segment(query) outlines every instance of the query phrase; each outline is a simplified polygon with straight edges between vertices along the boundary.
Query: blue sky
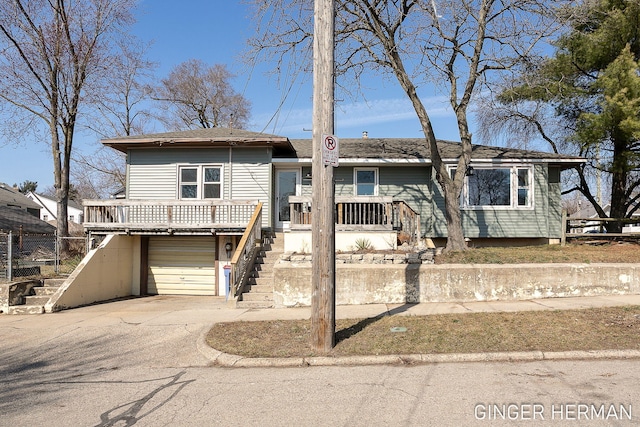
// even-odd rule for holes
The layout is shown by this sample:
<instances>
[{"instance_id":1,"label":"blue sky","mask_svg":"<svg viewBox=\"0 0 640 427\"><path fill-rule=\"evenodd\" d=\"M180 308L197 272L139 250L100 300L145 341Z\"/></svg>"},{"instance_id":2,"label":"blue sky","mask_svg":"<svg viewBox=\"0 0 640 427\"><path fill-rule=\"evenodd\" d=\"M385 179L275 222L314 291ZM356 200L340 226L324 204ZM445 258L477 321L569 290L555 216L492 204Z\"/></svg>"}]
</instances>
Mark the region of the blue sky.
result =
<instances>
[{"instance_id":1,"label":"blue sky","mask_svg":"<svg viewBox=\"0 0 640 427\"><path fill-rule=\"evenodd\" d=\"M265 63L250 71L240 60L240 55L245 48L245 42L253 31L248 9L238 0L141 0L133 32L143 41L152 42L149 59L158 63L157 77L165 77L176 64L195 58L210 64L225 64L236 76L232 83L236 91L242 93L252 104L249 130L276 134L293 138L311 138L310 128L312 123L311 76L299 76L279 109L285 89L278 88L274 77L266 75L271 66ZM339 138L359 137L366 130L370 137L422 137L419 123L411 105L395 80L366 81L366 100L341 100L336 107L335 133ZM38 182L38 189L42 190L53 185L53 168L48 141L23 140L18 146L12 142L0 140L0 181L12 185L29 180ZM458 140L455 118L443 96L432 97L423 99L432 120L437 138ZM73 148L90 154L99 146L98 138L81 132L76 137Z\"/></svg>"}]
</instances>

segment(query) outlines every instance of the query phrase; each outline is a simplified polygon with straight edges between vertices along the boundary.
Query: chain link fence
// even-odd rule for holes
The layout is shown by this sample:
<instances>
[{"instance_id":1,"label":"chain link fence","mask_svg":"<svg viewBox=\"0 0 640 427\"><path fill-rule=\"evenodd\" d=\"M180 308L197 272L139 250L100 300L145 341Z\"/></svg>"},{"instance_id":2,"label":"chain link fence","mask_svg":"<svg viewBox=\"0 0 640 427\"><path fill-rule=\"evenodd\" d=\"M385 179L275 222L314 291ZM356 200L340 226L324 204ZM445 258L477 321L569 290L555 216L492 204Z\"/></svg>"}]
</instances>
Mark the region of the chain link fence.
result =
<instances>
[{"instance_id":1,"label":"chain link fence","mask_svg":"<svg viewBox=\"0 0 640 427\"><path fill-rule=\"evenodd\" d=\"M87 242L85 237L58 237L54 234L31 234L12 231L0 234L0 283L26 278L33 278L40 279L64 276L70 274L83 259L87 251Z\"/></svg>"}]
</instances>

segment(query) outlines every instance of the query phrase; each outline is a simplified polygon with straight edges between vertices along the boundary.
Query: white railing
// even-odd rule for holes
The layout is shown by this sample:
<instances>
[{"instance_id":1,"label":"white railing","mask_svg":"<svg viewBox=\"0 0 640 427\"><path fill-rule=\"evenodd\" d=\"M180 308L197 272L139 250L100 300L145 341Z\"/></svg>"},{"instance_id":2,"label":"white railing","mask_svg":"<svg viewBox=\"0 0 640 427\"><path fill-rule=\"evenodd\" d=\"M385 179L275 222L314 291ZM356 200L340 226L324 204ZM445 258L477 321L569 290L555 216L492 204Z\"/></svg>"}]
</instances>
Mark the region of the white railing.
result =
<instances>
[{"instance_id":1,"label":"white railing","mask_svg":"<svg viewBox=\"0 0 640 427\"><path fill-rule=\"evenodd\" d=\"M378 196L360 197L335 196L335 229L345 231L396 231L406 233L412 241L420 235L420 216L411 207L402 201L395 200L391 197ZM312 198L308 196L289 196L291 230L306 230L311 229L311 204Z\"/></svg>"},{"instance_id":2,"label":"white railing","mask_svg":"<svg viewBox=\"0 0 640 427\"><path fill-rule=\"evenodd\" d=\"M245 227L251 219L257 205L259 201L239 200L128 200L89 200L84 202L84 227L89 230L158 229Z\"/></svg>"}]
</instances>

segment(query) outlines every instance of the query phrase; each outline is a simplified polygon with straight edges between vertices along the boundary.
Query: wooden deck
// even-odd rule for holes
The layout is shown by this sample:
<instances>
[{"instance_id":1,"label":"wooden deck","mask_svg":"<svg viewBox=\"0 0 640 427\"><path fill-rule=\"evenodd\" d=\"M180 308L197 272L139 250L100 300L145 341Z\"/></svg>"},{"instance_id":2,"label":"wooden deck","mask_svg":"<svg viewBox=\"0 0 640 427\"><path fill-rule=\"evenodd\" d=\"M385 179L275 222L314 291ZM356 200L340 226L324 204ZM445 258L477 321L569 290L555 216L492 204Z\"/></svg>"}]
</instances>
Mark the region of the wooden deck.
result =
<instances>
[{"instance_id":1,"label":"wooden deck","mask_svg":"<svg viewBox=\"0 0 640 427\"><path fill-rule=\"evenodd\" d=\"M233 233L242 234L258 205L258 201L240 200L134 200L89 200L84 202L84 228L91 233L126 234L183 234L187 235L212 234L222 231Z\"/></svg>"}]
</instances>

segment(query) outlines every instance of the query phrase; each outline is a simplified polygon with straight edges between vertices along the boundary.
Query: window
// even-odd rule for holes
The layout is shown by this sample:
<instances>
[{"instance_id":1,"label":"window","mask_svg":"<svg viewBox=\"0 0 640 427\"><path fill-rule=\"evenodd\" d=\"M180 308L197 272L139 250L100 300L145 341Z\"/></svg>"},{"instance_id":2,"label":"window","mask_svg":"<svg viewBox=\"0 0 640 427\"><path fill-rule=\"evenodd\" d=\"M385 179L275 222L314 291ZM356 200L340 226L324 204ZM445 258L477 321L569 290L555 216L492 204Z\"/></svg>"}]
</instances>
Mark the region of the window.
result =
<instances>
[{"instance_id":1,"label":"window","mask_svg":"<svg viewBox=\"0 0 640 427\"><path fill-rule=\"evenodd\" d=\"M183 166L179 168L179 199L220 199L222 196L222 166Z\"/></svg>"},{"instance_id":2,"label":"window","mask_svg":"<svg viewBox=\"0 0 640 427\"><path fill-rule=\"evenodd\" d=\"M466 177L461 197L461 207L470 209L479 208L528 208L533 207L531 185L532 168L526 167L507 166L494 168L484 167L474 167ZM452 177L455 172L452 168Z\"/></svg>"},{"instance_id":3,"label":"window","mask_svg":"<svg viewBox=\"0 0 640 427\"><path fill-rule=\"evenodd\" d=\"M529 206L529 195L530 191L529 174L529 169L517 169L518 189L518 206Z\"/></svg>"},{"instance_id":4,"label":"window","mask_svg":"<svg viewBox=\"0 0 640 427\"><path fill-rule=\"evenodd\" d=\"M467 177L468 197L468 204L471 206L510 206L510 169L474 169L474 174Z\"/></svg>"},{"instance_id":5,"label":"window","mask_svg":"<svg viewBox=\"0 0 640 427\"><path fill-rule=\"evenodd\" d=\"M197 198L198 181L197 177L198 173L198 168L192 167L184 167L180 169L180 199L193 199Z\"/></svg>"},{"instance_id":6,"label":"window","mask_svg":"<svg viewBox=\"0 0 640 427\"><path fill-rule=\"evenodd\" d=\"M208 199L214 198L217 199L221 198L221 167L204 167L203 195L203 198Z\"/></svg>"},{"instance_id":7,"label":"window","mask_svg":"<svg viewBox=\"0 0 640 427\"><path fill-rule=\"evenodd\" d=\"M377 169L360 169L356 168L354 171L354 178L355 196L376 196L378 193L378 173Z\"/></svg>"}]
</instances>

